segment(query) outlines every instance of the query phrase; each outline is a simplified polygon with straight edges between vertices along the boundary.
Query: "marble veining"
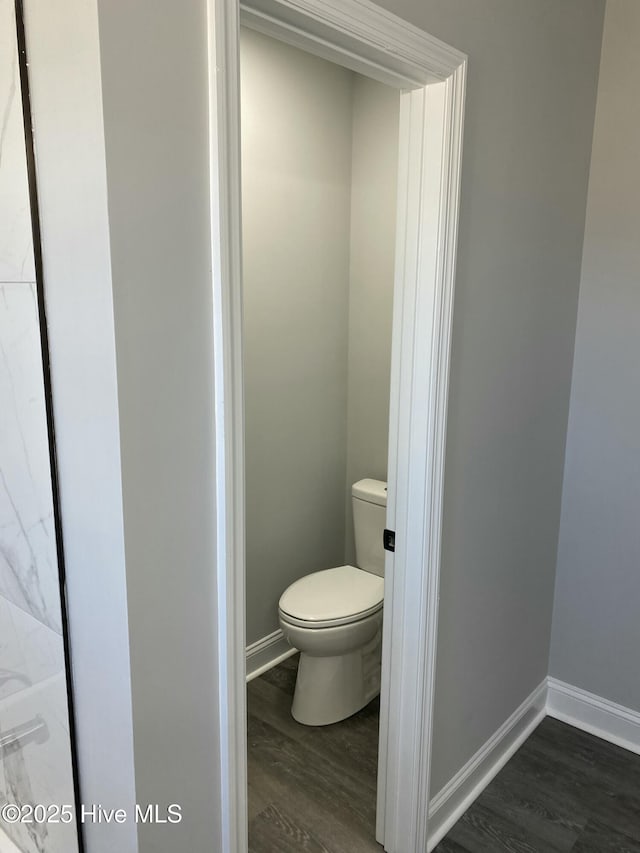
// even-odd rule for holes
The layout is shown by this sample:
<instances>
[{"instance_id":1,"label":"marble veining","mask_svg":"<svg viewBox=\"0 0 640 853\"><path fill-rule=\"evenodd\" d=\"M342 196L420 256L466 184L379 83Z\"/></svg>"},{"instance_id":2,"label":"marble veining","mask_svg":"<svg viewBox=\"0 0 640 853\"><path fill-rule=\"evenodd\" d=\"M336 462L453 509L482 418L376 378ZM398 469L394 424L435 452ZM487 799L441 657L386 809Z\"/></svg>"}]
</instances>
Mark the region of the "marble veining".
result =
<instances>
[{"instance_id":1,"label":"marble veining","mask_svg":"<svg viewBox=\"0 0 640 853\"><path fill-rule=\"evenodd\" d=\"M0 828L0 850L2 850L2 853L21 853L21 851L17 848L13 842Z\"/></svg>"},{"instance_id":2,"label":"marble veining","mask_svg":"<svg viewBox=\"0 0 640 853\"><path fill-rule=\"evenodd\" d=\"M0 594L55 631L61 632L58 572L51 485L38 319L34 284L0 284L0 399L3 403L0 417Z\"/></svg>"},{"instance_id":3,"label":"marble veining","mask_svg":"<svg viewBox=\"0 0 640 853\"><path fill-rule=\"evenodd\" d=\"M30 282L35 278L26 161L17 50L14 5L13 0L0 0L0 198L2 202L0 206L0 282Z\"/></svg>"},{"instance_id":4,"label":"marble veining","mask_svg":"<svg viewBox=\"0 0 640 853\"><path fill-rule=\"evenodd\" d=\"M73 803L73 779L70 755L70 741L63 645L61 636L4 598L0 598L0 734L14 733L26 724L34 729L0 752L0 803L7 802L23 804ZM76 853L77 843L74 824L64 826L33 823L1 827L21 853ZM4 852L4 839L0 832L0 851Z\"/></svg>"},{"instance_id":5,"label":"marble veining","mask_svg":"<svg viewBox=\"0 0 640 853\"><path fill-rule=\"evenodd\" d=\"M14 9L14 0L0 0L0 734L4 739L0 747L0 804L73 804L74 797L70 734L57 557L38 312L36 298L34 261ZM0 853L78 853L76 824L52 824L38 822L8 825L0 821Z\"/></svg>"},{"instance_id":6,"label":"marble veining","mask_svg":"<svg viewBox=\"0 0 640 853\"><path fill-rule=\"evenodd\" d=\"M0 701L0 734L7 734L28 723L37 724L37 735L20 739L15 745L4 750L0 764L0 803L7 802L23 804L73 804L73 779L71 763L67 701L64 671ZM50 824L42 823L6 825L2 828L22 853L78 853L76 823L67 824Z\"/></svg>"},{"instance_id":7,"label":"marble veining","mask_svg":"<svg viewBox=\"0 0 640 853\"><path fill-rule=\"evenodd\" d=\"M64 650L62 637L57 633L0 595L0 702L12 695L61 673L64 669Z\"/></svg>"}]
</instances>

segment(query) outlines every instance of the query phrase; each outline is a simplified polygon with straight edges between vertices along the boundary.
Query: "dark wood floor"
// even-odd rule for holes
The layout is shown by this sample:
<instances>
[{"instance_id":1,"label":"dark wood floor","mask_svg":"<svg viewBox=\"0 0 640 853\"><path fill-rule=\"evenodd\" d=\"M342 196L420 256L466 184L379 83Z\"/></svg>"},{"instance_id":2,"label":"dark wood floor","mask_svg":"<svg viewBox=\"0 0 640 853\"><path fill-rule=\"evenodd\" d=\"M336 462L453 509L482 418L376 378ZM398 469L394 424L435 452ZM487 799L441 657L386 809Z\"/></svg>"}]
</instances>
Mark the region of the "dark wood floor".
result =
<instances>
[{"instance_id":1,"label":"dark wood floor","mask_svg":"<svg viewBox=\"0 0 640 853\"><path fill-rule=\"evenodd\" d=\"M347 721L319 729L299 725L289 716L298 658L292 658L248 684L249 826L250 853L380 853L383 848L374 841L378 716L377 701ZM640 757L632 754L547 717L435 850L441 853L640 853Z\"/></svg>"},{"instance_id":2,"label":"dark wood floor","mask_svg":"<svg viewBox=\"0 0 640 853\"><path fill-rule=\"evenodd\" d=\"M349 719L331 726L309 727L295 723L290 713L298 656L291 658L248 684L249 847L250 853L344 853L380 853L383 848L374 841L379 704L377 700Z\"/></svg>"}]
</instances>

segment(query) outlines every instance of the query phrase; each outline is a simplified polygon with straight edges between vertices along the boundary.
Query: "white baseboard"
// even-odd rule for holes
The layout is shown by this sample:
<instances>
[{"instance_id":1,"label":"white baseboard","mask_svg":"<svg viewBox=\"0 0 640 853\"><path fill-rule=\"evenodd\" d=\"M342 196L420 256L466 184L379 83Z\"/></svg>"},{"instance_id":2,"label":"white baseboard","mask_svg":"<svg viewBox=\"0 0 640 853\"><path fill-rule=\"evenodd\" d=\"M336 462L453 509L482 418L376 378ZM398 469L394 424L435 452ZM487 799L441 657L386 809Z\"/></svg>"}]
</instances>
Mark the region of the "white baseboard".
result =
<instances>
[{"instance_id":1,"label":"white baseboard","mask_svg":"<svg viewBox=\"0 0 640 853\"><path fill-rule=\"evenodd\" d=\"M548 677L547 713L550 716L640 755L640 713L551 677Z\"/></svg>"},{"instance_id":2,"label":"white baseboard","mask_svg":"<svg viewBox=\"0 0 640 853\"><path fill-rule=\"evenodd\" d=\"M546 715L550 716L640 755L640 713L548 676L500 728L432 800L429 809L429 852L436 846L529 736Z\"/></svg>"},{"instance_id":3,"label":"white baseboard","mask_svg":"<svg viewBox=\"0 0 640 853\"><path fill-rule=\"evenodd\" d=\"M438 793L431 801L429 809L429 828L428 851L432 850L442 839L523 743L545 716L546 712L547 680L545 679L516 710L497 731Z\"/></svg>"},{"instance_id":4,"label":"white baseboard","mask_svg":"<svg viewBox=\"0 0 640 853\"><path fill-rule=\"evenodd\" d=\"M284 636L282 630L279 629L246 647L246 678L248 682L272 668L298 651L290 646Z\"/></svg>"}]
</instances>

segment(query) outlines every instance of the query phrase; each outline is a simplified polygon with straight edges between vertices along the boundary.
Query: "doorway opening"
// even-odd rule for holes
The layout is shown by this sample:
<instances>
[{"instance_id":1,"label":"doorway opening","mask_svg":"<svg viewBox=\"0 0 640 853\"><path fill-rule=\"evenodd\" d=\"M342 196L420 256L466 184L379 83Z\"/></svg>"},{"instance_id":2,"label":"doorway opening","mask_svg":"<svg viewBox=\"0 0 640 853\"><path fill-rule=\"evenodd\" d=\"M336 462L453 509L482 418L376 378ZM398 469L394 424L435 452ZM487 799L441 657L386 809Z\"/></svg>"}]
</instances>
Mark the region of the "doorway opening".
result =
<instances>
[{"instance_id":1,"label":"doorway opening","mask_svg":"<svg viewBox=\"0 0 640 853\"><path fill-rule=\"evenodd\" d=\"M311 836L330 850L337 836L340 849L381 848L374 842L384 574L383 532L385 525L400 98L399 90L250 29L240 28L242 183L247 637L249 840L251 849L282 849L290 832ZM279 602L284 592L292 621L279 623ZM298 646L295 660L282 663Z\"/></svg>"},{"instance_id":2,"label":"doorway opening","mask_svg":"<svg viewBox=\"0 0 640 853\"><path fill-rule=\"evenodd\" d=\"M424 851L428 840L429 764L434 675L448 365L457 227L466 59L462 54L365 0L254 0L240 6L241 22L249 27L400 90L397 206L386 527L397 534L395 552L386 553L376 837L388 850ZM214 268L214 351L216 379L219 688L222 699L220 733L223 850L247 851L247 793L245 723L245 506L244 411L240 188L240 90L238 70L239 35L235 0L210 0L210 60L212 135L212 193Z\"/></svg>"}]
</instances>

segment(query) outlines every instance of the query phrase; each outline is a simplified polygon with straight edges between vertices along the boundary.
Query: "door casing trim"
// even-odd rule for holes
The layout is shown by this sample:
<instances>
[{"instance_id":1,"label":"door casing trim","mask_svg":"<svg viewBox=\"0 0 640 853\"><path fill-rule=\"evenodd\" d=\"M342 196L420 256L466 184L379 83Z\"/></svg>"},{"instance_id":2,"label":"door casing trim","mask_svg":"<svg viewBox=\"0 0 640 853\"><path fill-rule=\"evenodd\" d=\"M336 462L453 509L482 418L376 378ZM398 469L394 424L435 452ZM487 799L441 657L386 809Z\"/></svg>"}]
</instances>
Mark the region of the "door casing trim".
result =
<instances>
[{"instance_id":1,"label":"door casing trim","mask_svg":"<svg viewBox=\"0 0 640 853\"><path fill-rule=\"evenodd\" d=\"M217 616L221 825L220 850L226 853L247 853L247 785L245 667L245 586L242 331L239 30L241 23L401 90L398 201L391 385L387 527L396 531L396 552L387 554L376 838L392 853L420 853L427 849L430 762L435 673L446 422L467 60L464 54L366 0L208 0L211 240L212 258L216 456Z\"/></svg>"}]
</instances>

